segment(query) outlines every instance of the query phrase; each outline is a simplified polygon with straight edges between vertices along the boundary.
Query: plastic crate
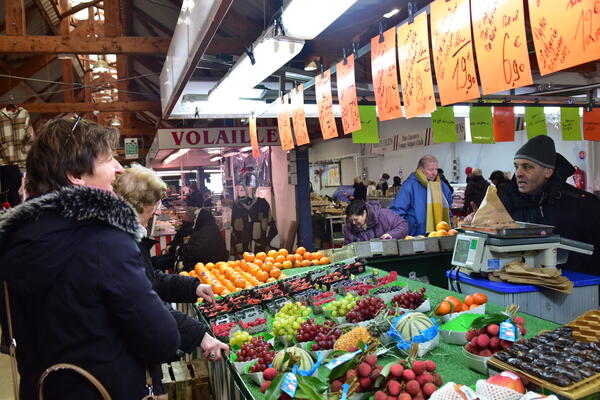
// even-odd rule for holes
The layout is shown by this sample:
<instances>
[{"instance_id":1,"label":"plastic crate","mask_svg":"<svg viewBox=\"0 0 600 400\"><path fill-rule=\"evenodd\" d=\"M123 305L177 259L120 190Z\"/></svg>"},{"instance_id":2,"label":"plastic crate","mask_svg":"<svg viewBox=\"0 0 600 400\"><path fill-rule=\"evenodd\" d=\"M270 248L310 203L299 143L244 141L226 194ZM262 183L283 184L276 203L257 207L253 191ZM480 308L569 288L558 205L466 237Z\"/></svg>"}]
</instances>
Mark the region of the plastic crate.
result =
<instances>
[{"instance_id":1,"label":"plastic crate","mask_svg":"<svg viewBox=\"0 0 600 400\"><path fill-rule=\"evenodd\" d=\"M419 254L424 253L435 253L440 251L440 243L437 237L432 237L430 238L422 238L404 239L398 240L398 248L400 256L409 255Z\"/></svg>"}]
</instances>

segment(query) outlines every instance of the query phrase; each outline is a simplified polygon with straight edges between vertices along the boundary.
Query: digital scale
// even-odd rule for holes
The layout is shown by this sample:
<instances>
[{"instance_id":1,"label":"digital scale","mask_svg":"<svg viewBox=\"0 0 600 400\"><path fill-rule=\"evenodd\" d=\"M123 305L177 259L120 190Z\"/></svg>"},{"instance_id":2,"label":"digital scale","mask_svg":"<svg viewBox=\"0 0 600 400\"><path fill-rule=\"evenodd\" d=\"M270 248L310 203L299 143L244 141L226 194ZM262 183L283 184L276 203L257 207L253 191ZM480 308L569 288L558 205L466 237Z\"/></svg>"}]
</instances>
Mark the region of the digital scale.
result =
<instances>
[{"instance_id":1,"label":"digital scale","mask_svg":"<svg viewBox=\"0 0 600 400\"><path fill-rule=\"evenodd\" d=\"M543 267L556 268L558 249L592 255L594 250L593 245L561 237L553 232L553 226L516 222L519 227L511 228L495 228L471 226L463 226L464 233L457 234L452 261L452 265L463 268L465 273L477 273L485 275L490 272L502 269L507 264L514 261L521 261L532 267Z\"/></svg>"}]
</instances>

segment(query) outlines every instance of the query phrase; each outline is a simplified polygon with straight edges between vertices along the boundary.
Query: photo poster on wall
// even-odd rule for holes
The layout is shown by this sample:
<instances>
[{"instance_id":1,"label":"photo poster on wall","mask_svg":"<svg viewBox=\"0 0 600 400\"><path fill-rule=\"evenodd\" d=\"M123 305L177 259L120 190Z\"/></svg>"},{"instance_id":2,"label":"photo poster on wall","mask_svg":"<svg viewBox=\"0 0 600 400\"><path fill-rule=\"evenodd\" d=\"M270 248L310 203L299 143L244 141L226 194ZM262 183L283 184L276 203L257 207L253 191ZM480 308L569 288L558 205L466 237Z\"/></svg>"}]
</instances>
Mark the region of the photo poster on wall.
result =
<instances>
[{"instance_id":1,"label":"photo poster on wall","mask_svg":"<svg viewBox=\"0 0 600 400\"><path fill-rule=\"evenodd\" d=\"M320 178L318 180L320 188L331 187L337 187L341 185L341 166L339 162L333 162L325 164L314 164L310 166L310 173L311 177L314 177L315 181L317 176ZM313 182L313 190L316 191L315 182Z\"/></svg>"}]
</instances>

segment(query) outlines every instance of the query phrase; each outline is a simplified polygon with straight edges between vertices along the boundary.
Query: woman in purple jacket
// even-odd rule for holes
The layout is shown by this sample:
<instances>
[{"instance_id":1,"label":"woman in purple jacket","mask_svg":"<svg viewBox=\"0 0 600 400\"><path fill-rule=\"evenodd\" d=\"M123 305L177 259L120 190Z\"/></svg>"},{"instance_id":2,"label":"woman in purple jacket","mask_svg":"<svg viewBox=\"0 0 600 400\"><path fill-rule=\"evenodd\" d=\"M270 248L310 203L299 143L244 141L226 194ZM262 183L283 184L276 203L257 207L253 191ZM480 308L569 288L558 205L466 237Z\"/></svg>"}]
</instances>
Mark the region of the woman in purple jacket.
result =
<instances>
[{"instance_id":1,"label":"woman in purple jacket","mask_svg":"<svg viewBox=\"0 0 600 400\"><path fill-rule=\"evenodd\" d=\"M385 239L403 239L408 233L408 226L406 221L393 211L389 209L381 208L379 202L371 202L367 203L362 200L354 200L348 206L346 210L347 219L344 228L344 245L354 242L361 241L367 241L374 238Z\"/></svg>"}]
</instances>

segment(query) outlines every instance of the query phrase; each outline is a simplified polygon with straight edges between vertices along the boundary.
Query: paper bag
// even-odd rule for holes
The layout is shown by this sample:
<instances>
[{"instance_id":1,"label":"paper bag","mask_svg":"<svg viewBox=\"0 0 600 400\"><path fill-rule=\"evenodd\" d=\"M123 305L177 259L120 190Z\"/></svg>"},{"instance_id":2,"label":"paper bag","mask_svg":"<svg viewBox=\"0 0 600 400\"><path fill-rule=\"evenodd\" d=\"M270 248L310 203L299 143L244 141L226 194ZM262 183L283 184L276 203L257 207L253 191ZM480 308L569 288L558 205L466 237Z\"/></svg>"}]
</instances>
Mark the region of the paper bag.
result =
<instances>
[{"instance_id":1,"label":"paper bag","mask_svg":"<svg viewBox=\"0 0 600 400\"><path fill-rule=\"evenodd\" d=\"M517 228L519 227L507 211L497 194L497 188L493 185L489 185L485 196L470 225L474 226L500 228Z\"/></svg>"}]
</instances>

